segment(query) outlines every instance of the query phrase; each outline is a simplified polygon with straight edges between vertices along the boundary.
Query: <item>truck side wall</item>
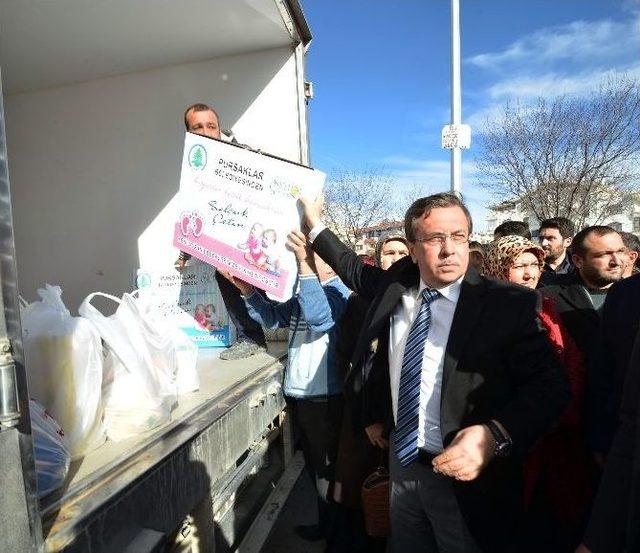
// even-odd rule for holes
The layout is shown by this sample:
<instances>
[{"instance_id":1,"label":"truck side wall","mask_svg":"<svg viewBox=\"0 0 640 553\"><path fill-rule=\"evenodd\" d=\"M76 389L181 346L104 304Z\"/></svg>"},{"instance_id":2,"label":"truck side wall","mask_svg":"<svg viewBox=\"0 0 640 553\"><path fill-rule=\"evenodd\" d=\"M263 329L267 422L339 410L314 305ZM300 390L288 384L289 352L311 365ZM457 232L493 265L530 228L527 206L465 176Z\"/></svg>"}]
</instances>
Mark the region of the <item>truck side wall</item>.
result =
<instances>
[{"instance_id":1,"label":"truck side wall","mask_svg":"<svg viewBox=\"0 0 640 553\"><path fill-rule=\"evenodd\" d=\"M213 104L221 116L223 128L231 128L240 142L295 161L306 161L306 116L301 111L301 65L293 46L187 64L81 83L70 86L12 95L5 99L9 168L11 181L20 292L29 299L35 298L35 290L46 282L62 285L67 306L74 312L85 295L96 290L117 293L130 289L140 257L170 263L175 256L165 224L168 216L165 207L177 190L184 132L182 117L185 106L200 101Z\"/></svg>"}]
</instances>

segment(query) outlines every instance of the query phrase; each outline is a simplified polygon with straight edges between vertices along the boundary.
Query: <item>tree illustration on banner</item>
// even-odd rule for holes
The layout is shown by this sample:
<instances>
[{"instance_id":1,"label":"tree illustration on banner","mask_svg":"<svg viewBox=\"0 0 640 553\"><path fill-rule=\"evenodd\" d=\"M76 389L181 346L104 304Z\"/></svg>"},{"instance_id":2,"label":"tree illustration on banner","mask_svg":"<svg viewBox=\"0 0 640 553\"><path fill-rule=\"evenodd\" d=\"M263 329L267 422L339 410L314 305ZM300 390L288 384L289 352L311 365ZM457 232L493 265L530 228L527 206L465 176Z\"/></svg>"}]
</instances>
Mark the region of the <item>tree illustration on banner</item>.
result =
<instances>
[{"instance_id":1,"label":"tree illustration on banner","mask_svg":"<svg viewBox=\"0 0 640 553\"><path fill-rule=\"evenodd\" d=\"M192 159L191 163L193 167L197 168L201 168L203 165L203 155L202 148L195 148Z\"/></svg>"}]
</instances>

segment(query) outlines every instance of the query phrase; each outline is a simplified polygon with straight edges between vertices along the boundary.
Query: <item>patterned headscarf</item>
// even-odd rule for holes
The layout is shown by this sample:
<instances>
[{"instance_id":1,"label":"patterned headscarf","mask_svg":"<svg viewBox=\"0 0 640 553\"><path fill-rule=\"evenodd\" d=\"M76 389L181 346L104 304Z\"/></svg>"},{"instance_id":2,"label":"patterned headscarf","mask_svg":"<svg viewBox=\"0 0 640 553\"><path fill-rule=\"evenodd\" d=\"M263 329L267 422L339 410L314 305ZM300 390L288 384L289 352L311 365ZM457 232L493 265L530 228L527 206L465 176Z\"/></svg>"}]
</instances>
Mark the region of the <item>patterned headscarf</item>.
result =
<instances>
[{"instance_id":1,"label":"patterned headscarf","mask_svg":"<svg viewBox=\"0 0 640 553\"><path fill-rule=\"evenodd\" d=\"M529 252L536 256L541 264L544 262L544 250L539 246L526 238L515 235L507 235L490 244L489 248L484 260L484 274L502 280L508 280L509 270L519 256L525 252Z\"/></svg>"},{"instance_id":2,"label":"patterned headscarf","mask_svg":"<svg viewBox=\"0 0 640 553\"><path fill-rule=\"evenodd\" d=\"M381 236L378 241L376 245L375 252L375 261L377 266L380 267L381 265L381 260L382 250L385 244L391 241L397 241L405 244L406 247L408 243L404 235L405 234L395 233L389 233Z\"/></svg>"}]
</instances>

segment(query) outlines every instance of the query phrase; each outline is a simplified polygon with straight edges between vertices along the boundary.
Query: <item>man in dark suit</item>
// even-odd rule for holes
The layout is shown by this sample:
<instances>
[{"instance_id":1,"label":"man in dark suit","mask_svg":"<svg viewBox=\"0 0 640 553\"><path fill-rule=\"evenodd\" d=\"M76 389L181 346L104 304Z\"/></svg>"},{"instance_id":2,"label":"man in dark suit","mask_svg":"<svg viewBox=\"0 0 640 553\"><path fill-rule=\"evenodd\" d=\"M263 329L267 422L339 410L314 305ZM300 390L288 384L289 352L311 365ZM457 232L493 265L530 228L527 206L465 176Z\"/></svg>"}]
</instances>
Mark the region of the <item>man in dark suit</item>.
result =
<instances>
[{"instance_id":1,"label":"man in dark suit","mask_svg":"<svg viewBox=\"0 0 640 553\"><path fill-rule=\"evenodd\" d=\"M352 401L363 401L363 425L390 417L391 547L393 552L499 552L508 549L520 502L520 458L534 441L555 421L568 401L568 385L536 316L537 293L506 283L483 278L473 269L468 269L468 240L473 226L468 210L455 195L438 194L415 201L405 215L405 230L411 256L397 262L387 271L366 265L319 222L319 206L302 200L314 250L324 258L353 290L372 301L354 352L346 385Z\"/></svg>"},{"instance_id":2,"label":"man in dark suit","mask_svg":"<svg viewBox=\"0 0 640 553\"><path fill-rule=\"evenodd\" d=\"M582 545L577 549L576 553L599 553L624 552L635 553L640 552L640 367L640 332L636 331L633 348L630 353L621 405L619 411L619 424L608 455L603 475ZM634 285L637 290L627 289L630 301L637 301L639 282L636 278Z\"/></svg>"},{"instance_id":3,"label":"man in dark suit","mask_svg":"<svg viewBox=\"0 0 640 553\"><path fill-rule=\"evenodd\" d=\"M568 331L585 357L587 368L591 365L598 334L602 308L611 285L622 278L626 249L618 232L608 226L592 226L583 229L575 235L572 242L573 260L576 267L576 273L559 276L556 282L543 288L543 293L555 300L556 306Z\"/></svg>"},{"instance_id":4,"label":"man in dark suit","mask_svg":"<svg viewBox=\"0 0 640 553\"><path fill-rule=\"evenodd\" d=\"M612 285L603 308L598 340L590 367L587 408L587 426L589 441L593 451L604 457L608 453L617 425L617 415L620 404L632 350L640 324L640 273Z\"/></svg>"}]
</instances>

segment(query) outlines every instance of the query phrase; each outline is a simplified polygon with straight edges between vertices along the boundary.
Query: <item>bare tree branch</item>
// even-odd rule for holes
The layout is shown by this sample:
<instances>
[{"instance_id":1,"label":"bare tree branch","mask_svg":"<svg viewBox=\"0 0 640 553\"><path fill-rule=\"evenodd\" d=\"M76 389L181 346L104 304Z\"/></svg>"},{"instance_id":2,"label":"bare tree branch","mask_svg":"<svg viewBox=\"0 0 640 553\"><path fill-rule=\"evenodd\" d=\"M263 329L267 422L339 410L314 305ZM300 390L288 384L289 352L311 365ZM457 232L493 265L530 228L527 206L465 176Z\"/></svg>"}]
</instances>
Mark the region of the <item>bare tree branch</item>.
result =
<instances>
[{"instance_id":1,"label":"bare tree branch","mask_svg":"<svg viewBox=\"0 0 640 553\"><path fill-rule=\"evenodd\" d=\"M602 221L612 208L628 198L629 193L638 189L640 150L640 87L636 81L623 77L608 80L589 98L570 98L563 96L548 101L541 98L533 105L507 104L498 116L488 121L481 135L481 151L478 161L482 185L499 199L518 199L539 219L557 216L569 217L580 227L591 221Z\"/></svg>"},{"instance_id":2,"label":"bare tree branch","mask_svg":"<svg viewBox=\"0 0 640 553\"><path fill-rule=\"evenodd\" d=\"M374 225L382 220L393 216L392 195L396 183L380 169L369 169L361 172L341 170L330 175L325 188L325 221L353 250L360 237L360 229Z\"/></svg>"}]
</instances>

